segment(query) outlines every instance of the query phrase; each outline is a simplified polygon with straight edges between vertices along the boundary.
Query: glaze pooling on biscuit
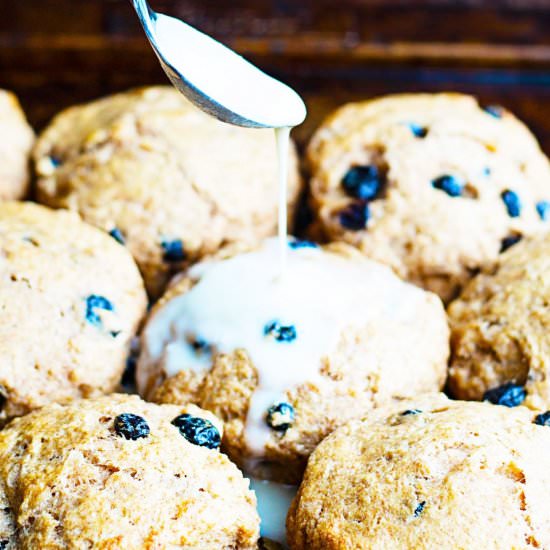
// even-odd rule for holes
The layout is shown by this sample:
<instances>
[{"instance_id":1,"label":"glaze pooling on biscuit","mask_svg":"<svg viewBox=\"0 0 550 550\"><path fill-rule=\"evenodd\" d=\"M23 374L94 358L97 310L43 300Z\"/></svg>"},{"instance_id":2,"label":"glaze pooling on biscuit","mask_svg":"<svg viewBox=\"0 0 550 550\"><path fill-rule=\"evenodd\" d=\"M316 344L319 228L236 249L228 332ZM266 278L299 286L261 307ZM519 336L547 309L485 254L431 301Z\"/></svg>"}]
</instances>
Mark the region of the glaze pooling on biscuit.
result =
<instances>
[{"instance_id":1,"label":"glaze pooling on biscuit","mask_svg":"<svg viewBox=\"0 0 550 550\"><path fill-rule=\"evenodd\" d=\"M387 373L378 373L390 359L400 365L409 361L400 355L406 351L389 351L393 331L400 342L424 322L433 327L429 353L423 346L421 334L411 337L425 361L421 366L414 359L409 368L418 372L406 374L417 378L416 383L438 387L446 353L446 324L440 302L437 298L399 280L389 269L368 260L349 247L322 248L302 247L289 250L287 270L282 278L278 271L278 241L269 239L259 249L226 259L215 259L193 266L187 277L179 281L155 309L142 335L143 350L138 368L138 389L142 394L151 396L165 379L168 386L187 379L185 392L199 390L200 384L214 383L213 374L221 364L237 369L242 357L243 375L226 375L226 388L206 389L197 402L218 411L213 402L234 383L243 385L233 402L222 407L228 420L242 423L228 445L235 448L243 444L238 461L253 465L275 454L266 448L290 445L298 447L305 426L299 427L300 422L312 422L307 445L292 451L294 462L301 464L316 437L343 418L390 396L391 392L382 381ZM358 409L342 405L329 412L329 403L319 403L319 419L311 418L312 412L300 407L300 399L309 400L310 391L312 402L317 392L341 400L358 401ZM359 387L372 385L370 389L348 388L345 381L354 374L346 372L354 362L359 362L362 375ZM197 334L209 344L211 354L197 354L191 343ZM362 338L372 341L373 349L358 357L347 357L360 348ZM342 353L342 367L332 366L329 358ZM243 411L237 403L244 399L246 404ZM289 470L295 480L297 467ZM387 382L396 387L403 381ZM184 292L178 292L178 284L183 284ZM243 373L251 368L250 379Z\"/></svg>"}]
</instances>

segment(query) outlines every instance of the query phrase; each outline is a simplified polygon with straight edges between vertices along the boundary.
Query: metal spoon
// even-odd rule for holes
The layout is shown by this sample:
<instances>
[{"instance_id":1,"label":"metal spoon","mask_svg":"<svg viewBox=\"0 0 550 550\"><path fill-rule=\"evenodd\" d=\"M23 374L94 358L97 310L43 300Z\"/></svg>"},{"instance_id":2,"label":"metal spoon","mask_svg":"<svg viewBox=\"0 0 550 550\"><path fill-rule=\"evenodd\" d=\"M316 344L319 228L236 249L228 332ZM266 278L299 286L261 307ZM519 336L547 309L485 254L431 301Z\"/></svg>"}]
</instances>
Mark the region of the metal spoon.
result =
<instances>
[{"instance_id":1,"label":"metal spoon","mask_svg":"<svg viewBox=\"0 0 550 550\"><path fill-rule=\"evenodd\" d=\"M193 103L204 111L222 121L239 126L261 128L293 127L304 121L306 114L306 108L300 96L291 88L268 75L224 45L178 19L154 12L146 0L132 0L147 37L160 62L162 67L174 86Z\"/></svg>"}]
</instances>

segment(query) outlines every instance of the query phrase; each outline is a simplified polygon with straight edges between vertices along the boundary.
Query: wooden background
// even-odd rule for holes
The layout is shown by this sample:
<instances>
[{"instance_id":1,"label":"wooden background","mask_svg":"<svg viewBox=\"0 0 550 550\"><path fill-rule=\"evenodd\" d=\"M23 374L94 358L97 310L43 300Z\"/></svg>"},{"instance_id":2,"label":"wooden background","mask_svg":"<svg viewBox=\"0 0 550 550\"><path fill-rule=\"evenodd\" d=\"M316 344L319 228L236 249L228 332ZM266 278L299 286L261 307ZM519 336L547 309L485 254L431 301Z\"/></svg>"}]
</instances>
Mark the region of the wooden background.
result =
<instances>
[{"instance_id":1,"label":"wooden background","mask_svg":"<svg viewBox=\"0 0 550 550\"><path fill-rule=\"evenodd\" d=\"M389 92L411 91L457 90L478 94L484 103L502 103L527 121L550 153L550 0L467 0L457 1L435 0L153 0L152 5L159 11L179 16L230 45L270 72L296 87L305 97L310 113L307 121L296 133L302 144L327 111L343 102ZM57 110L69 105L133 86L166 81L140 29L129 0L0 0L0 85L18 93L32 123L40 129Z\"/></svg>"}]
</instances>

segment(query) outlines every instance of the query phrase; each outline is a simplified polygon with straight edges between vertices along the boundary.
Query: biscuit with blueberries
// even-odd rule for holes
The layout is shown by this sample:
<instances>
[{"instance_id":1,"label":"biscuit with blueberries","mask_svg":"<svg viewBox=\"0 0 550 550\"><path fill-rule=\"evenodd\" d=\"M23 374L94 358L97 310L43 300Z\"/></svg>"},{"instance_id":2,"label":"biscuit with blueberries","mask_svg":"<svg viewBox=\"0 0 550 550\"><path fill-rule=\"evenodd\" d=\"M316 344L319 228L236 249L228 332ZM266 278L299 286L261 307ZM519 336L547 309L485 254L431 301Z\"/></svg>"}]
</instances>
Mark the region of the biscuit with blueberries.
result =
<instances>
[{"instance_id":1,"label":"biscuit with blueberries","mask_svg":"<svg viewBox=\"0 0 550 550\"><path fill-rule=\"evenodd\" d=\"M7 550L26 548L92 548L137 550L148 548L177 548L208 550L251 550L256 548L259 521L255 507L255 497L239 470L219 450L221 423L213 415L193 406L161 406L144 402L135 396L117 394L64 405L52 404L13 421L0 434L0 501L2 508L0 527L0 546Z\"/></svg>"},{"instance_id":2,"label":"biscuit with blueberries","mask_svg":"<svg viewBox=\"0 0 550 550\"><path fill-rule=\"evenodd\" d=\"M355 246L368 256L392 267L399 276L438 294L448 303L480 267L492 264L502 252L522 237L548 231L550 227L550 164L530 131L506 109L494 106L483 107L471 96L445 93L397 95L343 106L327 119L312 138L308 151L311 174L311 202L316 219L315 228L329 240L343 240Z\"/></svg>"},{"instance_id":3,"label":"biscuit with blueberries","mask_svg":"<svg viewBox=\"0 0 550 550\"><path fill-rule=\"evenodd\" d=\"M333 433L320 444L310 457L303 481L287 515L287 535L291 550L339 550L355 548L369 549L428 550L439 548L459 548L465 550L485 548L521 549L550 547L550 510L547 504L547 496L550 489L550 428L533 421L533 412L523 407L512 409L484 403L451 401L441 395L401 403L369 413L363 419L350 422Z\"/></svg>"},{"instance_id":4,"label":"biscuit with blueberries","mask_svg":"<svg viewBox=\"0 0 550 550\"><path fill-rule=\"evenodd\" d=\"M75 398L110 392L116 388L123 372L130 342L145 312L146 296L142 280L133 259L127 250L103 232L85 223L74 213L53 210L33 203L0 202L0 365L0 422L53 402L65 402Z\"/></svg>"},{"instance_id":5,"label":"biscuit with blueberries","mask_svg":"<svg viewBox=\"0 0 550 550\"><path fill-rule=\"evenodd\" d=\"M34 140L34 133L27 121L19 103L15 95L5 90L0 89L0 199L19 199L24 197L27 193L30 181L29 159Z\"/></svg>"},{"instance_id":6,"label":"biscuit with blueberries","mask_svg":"<svg viewBox=\"0 0 550 550\"><path fill-rule=\"evenodd\" d=\"M341 424L397 396L440 390L445 378L449 348L447 320L439 297L398 279L389 268L369 260L352 247L334 244L325 248L303 241L290 240L285 275L279 275L279 242L269 239L260 248L233 256L216 258L196 265L175 283L152 311L142 334L142 350L137 369L137 383L140 394L159 402L176 403L193 402L221 417L225 424L223 447L237 464L256 477L289 483L298 483L310 453L325 436Z\"/></svg>"},{"instance_id":7,"label":"biscuit with blueberries","mask_svg":"<svg viewBox=\"0 0 550 550\"><path fill-rule=\"evenodd\" d=\"M141 270L151 297L158 298L173 273L230 243L254 243L275 232L277 221L277 160L273 130L246 129L225 124L203 113L171 87L150 87L122 93L68 109L57 116L39 137L34 151L39 201L55 208L66 208L80 212L84 220L108 232L130 250ZM295 152L291 147L288 190L288 203L292 214L301 188Z\"/></svg>"},{"instance_id":8,"label":"biscuit with blueberries","mask_svg":"<svg viewBox=\"0 0 550 550\"><path fill-rule=\"evenodd\" d=\"M509 406L523 404L535 409L546 410L550 407L550 235L543 235L517 244L502 256L494 268L483 271L470 282L458 299L450 304L448 312L452 330L452 356L450 364L448 387L453 396L462 399L484 399L503 402Z\"/></svg>"}]
</instances>

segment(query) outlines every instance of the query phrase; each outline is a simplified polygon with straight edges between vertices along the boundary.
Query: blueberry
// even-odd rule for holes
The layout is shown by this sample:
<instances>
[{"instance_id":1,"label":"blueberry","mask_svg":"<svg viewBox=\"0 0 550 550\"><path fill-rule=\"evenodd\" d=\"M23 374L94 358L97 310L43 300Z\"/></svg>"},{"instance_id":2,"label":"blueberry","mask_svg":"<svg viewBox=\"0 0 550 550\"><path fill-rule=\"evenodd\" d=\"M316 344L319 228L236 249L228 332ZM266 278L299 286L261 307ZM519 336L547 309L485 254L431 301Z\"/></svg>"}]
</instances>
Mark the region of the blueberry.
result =
<instances>
[{"instance_id":1,"label":"blueberry","mask_svg":"<svg viewBox=\"0 0 550 550\"><path fill-rule=\"evenodd\" d=\"M268 409L266 418L266 422L273 430L280 431L285 431L293 424L295 417L294 407L286 402L281 402L275 404Z\"/></svg>"},{"instance_id":2,"label":"blueberry","mask_svg":"<svg viewBox=\"0 0 550 550\"><path fill-rule=\"evenodd\" d=\"M0 540L0 550L5 550L7 547L9 543L9 540L7 539L4 539Z\"/></svg>"},{"instance_id":3,"label":"blueberry","mask_svg":"<svg viewBox=\"0 0 550 550\"><path fill-rule=\"evenodd\" d=\"M426 503L426 501L421 501L415 509L414 512L414 517L419 517L423 511L425 507Z\"/></svg>"},{"instance_id":4,"label":"blueberry","mask_svg":"<svg viewBox=\"0 0 550 550\"><path fill-rule=\"evenodd\" d=\"M521 241L522 237L521 235L512 235L502 239L501 244L500 253L504 252L520 241Z\"/></svg>"},{"instance_id":5,"label":"blueberry","mask_svg":"<svg viewBox=\"0 0 550 550\"><path fill-rule=\"evenodd\" d=\"M91 324L97 326L101 326L102 322L100 317L95 310L100 309L108 311L113 311L114 307L112 303L106 298L102 296L98 295L91 295L86 298L86 320Z\"/></svg>"},{"instance_id":6,"label":"blueberry","mask_svg":"<svg viewBox=\"0 0 550 550\"><path fill-rule=\"evenodd\" d=\"M483 175L487 177L491 175L492 172L490 167L484 167L483 172L482 170Z\"/></svg>"},{"instance_id":7,"label":"blueberry","mask_svg":"<svg viewBox=\"0 0 550 550\"><path fill-rule=\"evenodd\" d=\"M363 200L372 200L376 198L386 180L375 165L367 165L365 166L355 166L350 168L342 180L342 184L346 192L350 196Z\"/></svg>"},{"instance_id":8,"label":"blueberry","mask_svg":"<svg viewBox=\"0 0 550 550\"><path fill-rule=\"evenodd\" d=\"M499 119L502 118L503 114L505 113L505 109L502 106L498 105L487 105L489 106L484 106L483 109L486 113L494 117Z\"/></svg>"},{"instance_id":9,"label":"blueberry","mask_svg":"<svg viewBox=\"0 0 550 550\"><path fill-rule=\"evenodd\" d=\"M550 219L550 201L541 201L536 204L536 209L539 216L543 221L549 221Z\"/></svg>"},{"instance_id":10,"label":"blueberry","mask_svg":"<svg viewBox=\"0 0 550 550\"><path fill-rule=\"evenodd\" d=\"M443 191L452 197L457 197L461 195L464 187L463 183L457 178L451 175L442 175L433 180L432 181L432 186L436 189Z\"/></svg>"},{"instance_id":11,"label":"blueberry","mask_svg":"<svg viewBox=\"0 0 550 550\"><path fill-rule=\"evenodd\" d=\"M421 414L422 412L422 410L418 409L410 409L403 411L401 414L401 416L405 416Z\"/></svg>"},{"instance_id":12,"label":"blueberry","mask_svg":"<svg viewBox=\"0 0 550 550\"><path fill-rule=\"evenodd\" d=\"M542 426L550 427L550 411L546 411L546 412L540 414L535 417L534 422L536 424Z\"/></svg>"},{"instance_id":13,"label":"blueberry","mask_svg":"<svg viewBox=\"0 0 550 550\"><path fill-rule=\"evenodd\" d=\"M297 333L296 328L292 325L282 325L278 320L271 321L264 326L264 336L272 336L276 341L281 342L290 342L294 341L297 337Z\"/></svg>"},{"instance_id":14,"label":"blueberry","mask_svg":"<svg viewBox=\"0 0 550 550\"><path fill-rule=\"evenodd\" d=\"M56 168L60 166L62 163L61 159L57 156L53 155L50 155L50 161L53 167L54 166Z\"/></svg>"},{"instance_id":15,"label":"blueberry","mask_svg":"<svg viewBox=\"0 0 550 550\"><path fill-rule=\"evenodd\" d=\"M508 215L511 217L519 217L521 213L522 206L521 201L517 193L511 190L506 190L501 193L501 197L506 207Z\"/></svg>"},{"instance_id":16,"label":"blueberry","mask_svg":"<svg viewBox=\"0 0 550 550\"><path fill-rule=\"evenodd\" d=\"M409 127L414 136L420 138L425 138L428 133L428 128L422 126L415 123L409 123Z\"/></svg>"},{"instance_id":17,"label":"blueberry","mask_svg":"<svg viewBox=\"0 0 550 550\"><path fill-rule=\"evenodd\" d=\"M124 245L125 243L125 239L123 234L120 229L119 229L115 227L110 232L109 230L109 235L112 237L121 244Z\"/></svg>"},{"instance_id":18,"label":"blueberry","mask_svg":"<svg viewBox=\"0 0 550 550\"><path fill-rule=\"evenodd\" d=\"M288 242L288 246L293 249L308 248L318 248L318 245L316 243L306 240L297 239L293 239Z\"/></svg>"},{"instance_id":19,"label":"blueberry","mask_svg":"<svg viewBox=\"0 0 550 550\"><path fill-rule=\"evenodd\" d=\"M208 353L212 352L211 351L211 347L206 340L203 339L199 337L198 337L191 340L190 343L191 346L195 352Z\"/></svg>"},{"instance_id":20,"label":"blueberry","mask_svg":"<svg viewBox=\"0 0 550 550\"><path fill-rule=\"evenodd\" d=\"M512 383L508 383L501 386L488 390L484 395L482 400L488 401L493 404L509 407L515 407L522 404L526 397L526 392L523 386Z\"/></svg>"},{"instance_id":21,"label":"blueberry","mask_svg":"<svg viewBox=\"0 0 550 550\"><path fill-rule=\"evenodd\" d=\"M364 201L358 201L349 205L339 212L339 221L342 226L353 231L357 231L365 228L370 217L370 212L368 204Z\"/></svg>"},{"instance_id":22,"label":"blueberry","mask_svg":"<svg viewBox=\"0 0 550 550\"><path fill-rule=\"evenodd\" d=\"M186 258L186 255L184 250L183 243L181 239L176 239L174 240L163 240L161 243L164 252L163 255L163 260L169 263L183 262Z\"/></svg>"},{"instance_id":23,"label":"blueberry","mask_svg":"<svg viewBox=\"0 0 550 550\"><path fill-rule=\"evenodd\" d=\"M135 440L148 437L150 433L150 429L145 419L140 416L130 413L124 413L117 416L114 420L114 426L116 434L128 440Z\"/></svg>"},{"instance_id":24,"label":"blueberry","mask_svg":"<svg viewBox=\"0 0 550 550\"><path fill-rule=\"evenodd\" d=\"M211 449L219 449L221 442L220 434L216 427L209 421L199 417L195 417L189 414L181 414L172 420L172 424L178 428L180 434L184 436L186 440L193 444Z\"/></svg>"}]
</instances>

